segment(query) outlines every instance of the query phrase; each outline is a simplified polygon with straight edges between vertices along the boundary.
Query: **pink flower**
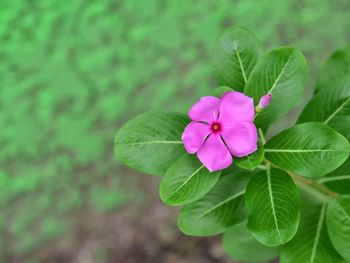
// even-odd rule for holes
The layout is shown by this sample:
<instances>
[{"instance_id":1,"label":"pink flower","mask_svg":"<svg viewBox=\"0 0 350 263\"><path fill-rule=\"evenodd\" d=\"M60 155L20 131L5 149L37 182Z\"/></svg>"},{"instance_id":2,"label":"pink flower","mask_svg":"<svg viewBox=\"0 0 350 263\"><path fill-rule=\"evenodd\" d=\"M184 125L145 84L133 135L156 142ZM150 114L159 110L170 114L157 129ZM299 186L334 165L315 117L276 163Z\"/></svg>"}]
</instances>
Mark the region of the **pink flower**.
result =
<instances>
[{"instance_id":1,"label":"pink flower","mask_svg":"<svg viewBox=\"0 0 350 263\"><path fill-rule=\"evenodd\" d=\"M232 155L236 157L243 157L257 150L257 143L258 139L257 130L253 122L255 113L253 99L247 96L242 93L233 91L225 93L220 99L212 96L207 96L202 98L192 106L188 113L189 116L192 121L186 127L182 135L182 140L186 151L192 154L196 153L199 159L209 171L215 171L227 168L233 163Z\"/></svg>"}]
</instances>

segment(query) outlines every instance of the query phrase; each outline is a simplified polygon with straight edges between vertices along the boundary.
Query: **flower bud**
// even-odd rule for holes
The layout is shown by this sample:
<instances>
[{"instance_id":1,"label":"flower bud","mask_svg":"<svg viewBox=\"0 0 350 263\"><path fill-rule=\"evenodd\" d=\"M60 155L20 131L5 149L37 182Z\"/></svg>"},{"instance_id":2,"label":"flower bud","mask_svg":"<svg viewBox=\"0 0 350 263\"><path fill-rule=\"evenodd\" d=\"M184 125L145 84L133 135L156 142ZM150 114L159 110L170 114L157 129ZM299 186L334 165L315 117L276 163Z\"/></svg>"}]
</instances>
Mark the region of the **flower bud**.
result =
<instances>
[{"instance_id":1,"label":"flower bud","mask_svg":"<svg viewBox=\"0 0 350 263\"><path fill-rule=\"evenodd\" d=\"M272 93L269 93L265 95L261 97L261 98L257 107L256 108L256 112L261 112L262 110L263 109L269 106L272 98Z\"/></svg>"}]
</instances>

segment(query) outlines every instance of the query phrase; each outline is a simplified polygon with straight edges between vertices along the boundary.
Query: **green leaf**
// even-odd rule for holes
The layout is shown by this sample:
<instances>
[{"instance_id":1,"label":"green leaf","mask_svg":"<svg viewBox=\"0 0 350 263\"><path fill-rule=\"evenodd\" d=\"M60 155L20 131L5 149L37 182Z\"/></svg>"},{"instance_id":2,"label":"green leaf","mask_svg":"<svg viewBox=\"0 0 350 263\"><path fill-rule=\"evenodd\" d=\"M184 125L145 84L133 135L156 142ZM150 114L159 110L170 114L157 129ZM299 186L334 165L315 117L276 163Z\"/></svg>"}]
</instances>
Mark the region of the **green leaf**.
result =
<instances>
[{"instance_id":1,"label":"green leaf","mask_svg":"<svg viewBox=\"0 0 350 263\"><path fill-rule=\"evenodd\" d=\"M243 206L244 208L244 192L251 172L239 170L221 177L217 184L205 195L201 199L182 208L178 218L178 226L183 233L194 236L208 236L218 234L223 232L233 225L242 221L244 216Z\"/></svg>"},{"instance_id":2,"label":"green leaf","mask_svg":"<svg viewBox=\"0 0 350 263\"><path fill-rule=\"evenodd\" d=\"M173 206L186 205L199 199L209 191L217 182L222 171L212 172L212 173L208 171L195 155L190 155L186 153L177 160L166 172L161 182L159 191L160 197L165 204Z\"/></svg>"},{"instance_id":3,"label":"green leaf","mask_svg":"<svg viewBox=\"0 0 350 263\"><path fill-rule=\"evenodd\" d=\"M163 175L164 173L175 160L185 152L181 139L182 132L189 121L184 114L174 113L169 113L158 111L151 111L142 114L128 121L117 133L115 137L115 152L117 159L126 165L140 172L155 175Z\"/></svg>"},{"instance_id":4,"label":"green leaf","mask_svg":"<svg viewBox=\"0 0 350 263\"><path fill-rule=\"evenodd\" d=\"M246 206L248 213L248 222L247 226L255 238L264 245L272 247L284 244L292 238L296 232L298 227L300 214L300 195L298 189L289 175L285 172L281 170L269 168L253 176L247 187L245 196Z\"/></svg>"},{"instance_id":5,"label":"green leaf","mask_svg":"<svg viewBox=\"0 0 350 263\"><path fill-rule=\"evenodd\" d=\"M291 109L301 95L307 78L307 65L304 57L302 53L294 48L290 47L280 47L269 52L259 61L249 77L245 92L248 96L253 97L256 105L258 104L261 97L266 94L271 93L273 94L271 104L257 115L255 121L258 127L265 127L278 119Z\"/></svg>"},{"instance_id":6,"label":"green leaf","mask_svg":"<svg viewBox=\"0 0 350 263\"><path fill-rule=\"evenodd\" d=\"M344 195L332 200L329 204L327 211L327 222L328 232L331 240L334 246L337 251L345 260L350 261L350 195Z\"/></svg>"},{"instance_id":7,"label":"green leaf","mask_svg":"<svg viewBox=\"0 0 350 263\"><path fill-rule=\"evenodd\" d=\"M278 257L281 248L275 248L267 247L263 245L257 241L255 239L246 227L245 222L243 222L234 226L224 234L223 239L223 249L232 259L241 261L254 262L265 262L273 259Z\"/></svg>"},{"instance_id":8,"label":"green leaf","mask_svg":"<svg viewBox=\"0 0 350 263\"><path fill-rule=\"evenodd\" d=\"M308 177L313 177L322 176L332 171L341 165L349 156L350 146L346 138L325 124L319 123L302 123L283 131L271 139L264 145L265 153L265 158L275 165L286 170Z\"/></svg>"},{"instance_id":9,"label":"green leaf","mask_svg":"<svg viewBox=\"0 0 350 263\"><path fill-rule=\"evenodd\" d=\"M263 161L264 157L264 149L262 145L262 144L259 143L257 151L251 154L241 158L235 158L234 160L234 164L238 167L242 168L243 169L253 170L256 169L259 164Z\"/></svg>"},{"instance_id":10,"label":"green leaf","mask_svg":"<svg viewBox=\"0 0 350 263\"><path fill-rule=\"evenodd\" d=\"M233 89L229 87L225 86L220 86L216 88L211 92L212 97L213 96L221 98L219 97L223 96L224 93L228 92L233 91Z\"/></svg>"},{"instance_id":11,"label":"green leaf","mask_svg":"<svg viewBox=\"0 0 350 263\"><path fill-rule=\"evenodd\" d=\"M280 259L281 263L331 263L338 263L342 262L342 259L334 249L328 235L325 219L326 213L326 202L325 204L318 206L311 211L303 210L303 214L298 232L292 240L283 247Z\"/></svg>"},{"instance_id":12,"label":"green leaf","mask_svg":"<svg viewBox=\"0 0 350 263\"><path fill-rule=\"evenodd\" d=\"M331 89L336 85L345 81L350 78L350 47L346 47L346 48L338 50L331 55L322 67L319 74L315 90L315 94L322 90Z\"/></svg>"},{"instance_id":13,"label":"green leaf","mask_svg":"<svg viewBox=\"0 0 350 263\"><path fill-rule=\"evenodd\" d=\"M342 134L350 140L350 72L349 74L348 81L344 84L336 86L333 84L332 88L324 89L315 95L306 106L301 114L298 119L298 123L309 122L321 122L327 124Z\"/></svg>"},{"instance_id":14,"label":"green leaf","mask_svg":"<svg viewBox=\"0 0 350 263\"><path fill-rule=\"evenodd\" d=\"M330 189L335 192L342 194L350 194L350 158L348 158L346 162L338 168L324 177L319 179L318 182L324 184Z\"/></svg>"},{"instance_id":15,"label":"green leaf","mask_svg":"<svg viewBox=\"0 0 350 263\"><path fill-rule=\"evenodd\" d=\"M240 27L230 27L220 36L216 43L214 50L214 56L213 60L214 72L219 85L229 86L238 91L243 91L248 78L258 59L260 51L260 44L254 35L245 29Z\"/></svg>"}]
</instances>

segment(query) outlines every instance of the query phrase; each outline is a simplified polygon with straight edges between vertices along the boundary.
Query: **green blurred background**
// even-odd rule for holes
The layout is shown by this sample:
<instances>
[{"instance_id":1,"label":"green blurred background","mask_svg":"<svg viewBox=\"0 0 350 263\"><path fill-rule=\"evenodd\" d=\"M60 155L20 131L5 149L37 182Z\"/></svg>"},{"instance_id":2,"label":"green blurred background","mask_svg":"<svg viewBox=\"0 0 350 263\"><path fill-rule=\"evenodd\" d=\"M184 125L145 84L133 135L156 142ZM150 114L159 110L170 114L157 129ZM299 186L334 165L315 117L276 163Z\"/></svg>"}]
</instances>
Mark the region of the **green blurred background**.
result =
<instances>
[{"instance_id":1,"label":"green blurred background","mask_svg":"<svg viewBox=\"0 0 350 263\"><path fill-rule=\"evenodd\" d=\"M116 161L113 154L113 138L116 131L126 120L138 113L156 107L168 110L185 111L198 97L207 93L216 85L211 70L211 59L213 44L224 28L232 24L244 26L256 34L266 49L281 45L292 45L302 50L309 62L311 75L305 97L301 99L296 111L304 104L312 92L315 75L321 64L332 51L350 42L350 2L346 0L329 1L325 0L218 0L212 1L186 0L102 0L98 1L78 0L68 1L52 0L0 0L0 262L99 262L229 262L218 247L218 239L196 239L183 237L175 227L176 213L161 205L157 195L159 178L142 176L129 170Z\"/></svg>"}]
</instances>

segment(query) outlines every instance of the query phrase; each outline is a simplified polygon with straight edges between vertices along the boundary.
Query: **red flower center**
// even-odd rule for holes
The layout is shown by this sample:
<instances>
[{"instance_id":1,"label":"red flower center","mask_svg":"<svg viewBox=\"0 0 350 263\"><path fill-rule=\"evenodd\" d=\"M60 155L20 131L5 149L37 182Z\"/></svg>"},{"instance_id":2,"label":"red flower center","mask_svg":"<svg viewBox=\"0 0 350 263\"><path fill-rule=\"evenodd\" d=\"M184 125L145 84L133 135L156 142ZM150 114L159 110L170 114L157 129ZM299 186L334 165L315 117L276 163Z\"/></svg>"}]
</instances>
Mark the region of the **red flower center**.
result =
<instances>
[{"instance_id":1,"label":"red flower center","mask_svg":"<svg viewBox=\"0 0 350 263\"><path fill-rule=\"evenodd\" d=\"M212 132L216 133L221 131L221 124L217 122L213 122L215 123L212 123L211 128Z\"/></svg>"}]
</instances>

